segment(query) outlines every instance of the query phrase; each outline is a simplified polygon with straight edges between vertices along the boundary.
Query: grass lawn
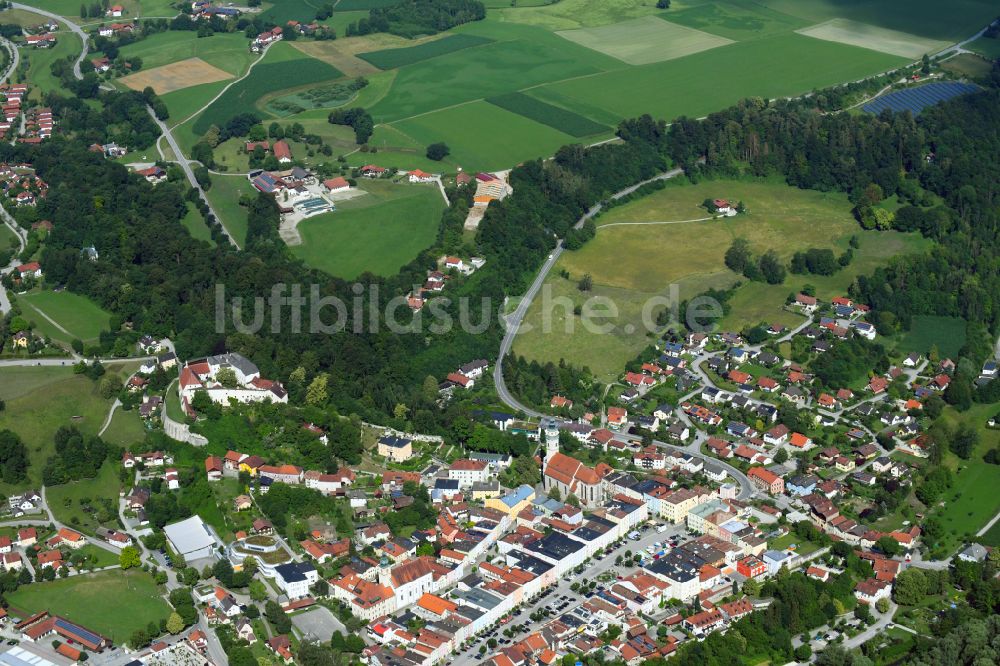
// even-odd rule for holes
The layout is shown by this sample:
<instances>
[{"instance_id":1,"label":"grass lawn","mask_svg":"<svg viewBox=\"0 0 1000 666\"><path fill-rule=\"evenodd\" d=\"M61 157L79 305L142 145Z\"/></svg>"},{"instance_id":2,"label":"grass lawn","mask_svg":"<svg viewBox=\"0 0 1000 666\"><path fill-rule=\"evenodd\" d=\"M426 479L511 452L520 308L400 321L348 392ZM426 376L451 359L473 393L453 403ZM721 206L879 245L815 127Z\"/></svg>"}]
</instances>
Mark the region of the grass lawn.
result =
<instances>
[{"instance_id":1,"label":"grass lawn","mask_svg":"<svg viewBox=\"0 0 1000 666\"><path fill-rule=\"evenodd\" d=\"M976 540L984 545L992 547L1000 546L1000 520L982 535Z\"/></svg>"},{"instance_id":2,"label":"grass lawn","mask_svg":"<svg viewBox=\"0 0 1000 666\"><path fill-rule=\"evenodd\" d=\"M936 344L942 357L955 357L965 343L966 337L966 322L960 318L923 315L917 315L912 318L911 329L900 337L896 347L900 351L906 353L914 351L925 354Z\"/></svg>"},{"instance_id":3,"label":"grass lawn","mask_svg":"<svg viewBox=\"0 0 1000 666\"><path fill-rule=\"evenodd\" d=\"M101 499L111 499L116 512L120 486L115 463L108 461L103 465L95 478L78 481L60 485L47 487L47 500L57 520L93 535L100 524L86 506Z\"/></svg>"},{"instance_id":4,"label":"grass lawn","mask_svg":"<svg viewBox=\"0 0 1000 666\"><path fill-rule=\"evenodd\" d=\"M90 568L101 568L116 565L120 563L120 556L107 550L91 544L87 544L78 550L89 558L91 558L87 565Z\"/></svg>"},{"instance_id":5,"label":"grass lawn","mask_svg":"<svg viewBox=\"0 0 1000 666\"><path fill-rule=\"evenodd\" d=\"M969 460L961 460L949 451L944 452L943 464L952 469L955 474L954 486L944 496L945 505L935 507L929 512L940 519L946 530L944 540L949 555L969 537L983 527L1000 509L1000 495L995 491L1000 484L1000 466L985 464L981 458L990 449L1000 446L1000 430L985 428L986 421L996 413L996 405L975 405L966 412L960 413L948 407L942 416L953 426L964 422L979 432L979 442Z\"/></svg>"},{"instance_id":6,"label":"grass lawn","mask_svg":"<svg viewBox=\"0 0 1000 666\"><path fill-rule=\"evenodd\" d=\"M191 236L196 239L203 240L214 246L215 244L210 231L199 211L189 202L187 205L187 213L181 221L182 225L186 228ZM213 185L215 181L213 178Z\"/></svg>"},{"instance_id":7,"label":"grass lawn","mask_svg":"<svg viewBox=\"0 0 1000 666\"><path fill-rule=\"evenodd\" d=\"M102 436L105 441L126 448L145 439L146 431L136 409L126 411L119 407L116 411L109 426Z\"/></svg>"},{"instance_id":8,"label":"grass lawn","mask_svg":"<svg viewBox=\"0 0 1000 666\"><path fill-rule=\"evenodd\" d=\"M211 189L206 193L214 211L221 217L222 222L241 246L245 243L247 230L247 210L239 205L240 196L245 193L257 193L245 176L213 176Z\"/></svg>"},{"instance_id":9,"label":"grass lawn","mask_svg":"<svg viewBox=\"0 0 1000 666\"><path fill-rule=\"evenodd\" d=\"M86 343L96 342L101 331L108 329L111 315L85 297L65 290L60 292L48 291L34 291L18 298L18 303L24 308L25 316L36 324L37 328L53 339L70 343L74 337ZM56 325L47 320L44 315L56 322Z\"/></svg>"},{"instance_id":10,"label":"grass lawn","mask_svg":"<svg viewBox=\"0 0 1000 666\"><path fill-rule=\"evenodd\" d=\"M0 368L0 400L10 401L31 392L62 381L71 376L70 368L45 366L33 367L21 367L15 366Z\"/></svg>"},{"instance_id":11,"label":"grass lawn","mask_svg":"<svg viewBox=\"0 0 1000 666\"><path fill-rule=\"evenodd\" d=\"M19 245L15 234L10 228L5 225L0 224L0 252L9 248L16 250Z\"/></svg>"},{"instance_id":12,"label":"grass lawn","mask_svg":"<svg viewBox=\"0 0 1000 666\"><path fill-rule=\"evenodd\" d=\"M24 392L17 391L15 398L6 399L6 410L0 413L0 429L9 429L17 433L27 447L29 460L28 479L17 487L0 483L0 492L8 495L17 490L41 485L42 469L54 450L53 436L59 427L73 425L86 435L96 435L106 417L110 403L99 395L96 384L82 375L73 375L71 367L61 368L0 368L0 391L6 392L7 377L11 375L18 386L24 387ZM38 372L40 376L33 376L25 371L30 369Z\"/></svg>"},{"instance_id":13,"label":"grass lawn","mask_svg":"<svg viewBox=\"0 0 1000 666\"><path fill-rule=\"evenodd\" d=\"M5 598L21 615L47 610L111 638L116 644L126 641L136 629L144 629L151 622L157 624L171 612L169 605L159 596L161 591L148 573L134 569L127 572L114 570L23 586Z\"/></svg>"},{"instance_id":14,"label":"grass lawn","mask_svg":"<svg viewBox=\"0 0 1000 666\"><path fill-rule=\"evenodd\" d=\"M32 84L29 96L32 100L40 101L43 94L49 92L62 91L63 86L60 80L51 73L51 67L54 62L70 57L74 58L79 55L81 48L80 38L67 30L59 30L56 45L47 49L21 48L21 67L26 59L29 65L27 76L24 81L17 81L15 75L15 82L24 82Z\"/></svg>"},{"instance_id":15,"label":"grass lawn","mask_svg":"<svg viewBox=\"0 0 1000 666\"><path fill-rule=\"evenodd\" d=\"M992 70L992 61L978 55L969 53L963 53L949 59L941 64L942 69L953 73L958 76L967 77L973 79L978 79L987 77ZM1000 48L998 52L997 58L1000 58Z\"/></svg>"},{"instance_id":16,"label":"grass lawn","mask_svg":"<svg viewBox=\"0 0 1000 666\"><path fill-rule=\"evenodd\" d=\"M782 536L769 542L768 547L773 550L784 550L794 545L794 551L799 555L807 555L819 549L819 544L803 539L793 532L790 532Z\"/></svg>"},{"instance_id":17,"label":"grass lawn","mask_svg":"<svg viewBox=\"0 0 1000 666\"><path fill-rule=\"evenodd\" d=\"M166 411L168 417L180 423L184 423L186 417L182 409L179 397L177 391L176 380L167 389L165 393L166 399Z\"/></svg>"},{"instance_id":18,"label":"grass lawn","mask_svg":"<svg viewBox=\"0 0 1000 666\"><path fill-rule=\"evenodd\" d=\"M382 180L362 184L369 193L355 200L338 204L338 211L309 218L298 225L304 243L290 248L294 254L311 266L343 278L352 279L365 272L381 275L392 274L432 243L436 235L444 202L436 186L422 185L396 185Z\"/></svg>"}]
</instances>

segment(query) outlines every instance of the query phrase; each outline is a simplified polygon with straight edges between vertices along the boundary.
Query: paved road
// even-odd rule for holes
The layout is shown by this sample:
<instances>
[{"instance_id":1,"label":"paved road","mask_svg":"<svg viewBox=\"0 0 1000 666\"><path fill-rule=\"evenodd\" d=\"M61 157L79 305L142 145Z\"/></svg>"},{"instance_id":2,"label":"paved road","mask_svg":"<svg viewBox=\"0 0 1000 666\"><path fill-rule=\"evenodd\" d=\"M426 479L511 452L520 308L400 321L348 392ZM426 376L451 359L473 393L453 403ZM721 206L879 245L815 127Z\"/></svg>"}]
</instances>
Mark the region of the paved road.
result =
<instances>
[{"instance_id":1,"label":"paved road","mask_svg":"<svg viewBox=\"0 0 1000 666\"><path fill-rule=\"evenodd\" d=\"M506 317L506 330L494 368L494 381L500 398L507 406L533 416L540 417L540 413L520 403L507 389L503 375L503 359L511 350L514 339L533 300L537 294L552 268L558 260L564 249L560 240L539 271L535 279L513 313ZM612 199L619 199L632 193L642 186L650 182L669 179L683 174L683 169L677 168L626 188L612 195ZM602 203L596 203L575 223L574 228L579 229L602 210Z\"/></svg>"},{"instance_id":2,"label":"paved road","mask_svg":"<svg viewBox=\"0 0 1000 666\"><path fill-rule=\"evenodd\" d=\"M20 60L20 56L18 48L10 41L4 38L0 37L0 41L7 49L10 54L11 58L8 68L0 78L0 83L5 83L8 79L18 67Z\"/></svg>"},{"instance_id":3,"label":"paved road","mask_svg":"<svg viewBox=\"0 0 1000 666\"><path fill-rule=\"evenodd\" d=\"M240 250L240 246L226 227L222 219L213 209L204 191L195 177L189 161L185 157L166 123L159 119L151 107L147 106L147 111L157 124L177 159L176 163L182 168L190 185L197 190L198 194L207 207L209 211L219 223L224 234L233 246Z\"/></svg>"},{"instance_id":4,"label":"paved road","mask_svg":"<svg viewBox=\"0 0 1000 666\"><path fill-rule=\"evenodd\" d=\"M81 39L82 43L82 49L80 54L75 61L73 65L73 70L75 78L82 79L81 64L87 53L87 48L89 37L85 31L78 25L70 21L64 17L46 10L18 3L12 3L12 8L25 10L51 18L67 25L71 31L78 35Z\"/></svg>"}]
</instances>

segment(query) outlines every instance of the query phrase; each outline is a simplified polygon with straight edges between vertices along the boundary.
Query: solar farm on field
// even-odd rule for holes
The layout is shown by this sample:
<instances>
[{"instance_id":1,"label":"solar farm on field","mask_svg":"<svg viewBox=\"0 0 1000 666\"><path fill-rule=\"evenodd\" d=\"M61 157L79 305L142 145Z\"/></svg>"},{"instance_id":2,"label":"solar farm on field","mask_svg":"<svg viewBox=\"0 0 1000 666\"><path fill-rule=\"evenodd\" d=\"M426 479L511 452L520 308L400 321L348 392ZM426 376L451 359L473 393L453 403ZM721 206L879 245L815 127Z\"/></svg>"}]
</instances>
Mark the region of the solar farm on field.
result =
<instances>
[{"instance_id":1,"label":"solar farm on field","mask_svg":"<svg viewBox=\"0 0 1000 666\"><path fill-rule=\"evenodd\" d=\"M975 92L981 89L972 84L956 82L938 82L924 85L891 93L874 100L861 108L866 111L877 114L887 109L896 112L908 111L917 116L923 109L938 103L958 96Z\"/></svg>"},{"instance_id":2,"label":"solar farm on field","mask_svg":"<svg viewBox=\"0 0 1000 666\"><path fill-rule=\"evenodd\" d=\"M419 45L410 47L383 50L358 54L358 57L370 63L381 70L393 69L438 56L489 43L494 41L490 38L468 34L455 34L437 40L429 41Z\"/></svg>"}]
</instances>

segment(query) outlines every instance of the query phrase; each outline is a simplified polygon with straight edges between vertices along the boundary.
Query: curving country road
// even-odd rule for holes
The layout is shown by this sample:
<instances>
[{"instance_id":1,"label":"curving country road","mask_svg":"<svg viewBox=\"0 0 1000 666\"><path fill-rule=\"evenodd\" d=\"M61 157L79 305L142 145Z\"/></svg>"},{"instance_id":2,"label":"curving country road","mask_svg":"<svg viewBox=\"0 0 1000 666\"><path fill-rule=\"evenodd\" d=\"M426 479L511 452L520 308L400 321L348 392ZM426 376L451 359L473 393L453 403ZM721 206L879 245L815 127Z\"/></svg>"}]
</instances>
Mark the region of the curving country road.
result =
<instances>
[{"instance_id":1,"label":"curving country road","mask_svg":"<svg viewBox=\"0 0 1000 666\"><path fill-rule=\"evenodd\" d=\"M73 70L75 78L82 79L81 64L87 53L88 37L87 33L78 25L70 21L63 16L43 9L18 3L10 3L13 8L27 11L47 17L67 25L71 31L75 33L82 40L82 49L80 54L75 61L73 65Z\"/></svg>"},{"instance_id":2,"label":"curving country road","mask_svg":"<svg viewBox=\"0 0 1000 666\"><path fill-rule=\"evenodd\" d=\"M17 68L20 62L20 56L19 51L15 45L5 38L0 37L0 41L10 54L11 59L8 68L0 78L0 83L5 83Z\"/></svg>"},{"instance_id":3,"label":"curving country road","mask_svg":"<svg viewBox=\"0 0 1000 666\"><path fill-rule=\"evenodd\" d=\"M516 334L525 317L530 306L564 249L560 241L544 263L516 309L505 318L506 329L493 371L493 378L499 397L504 404L513 409L537 418L548 416L523 404L507 389L503 375L503 358L510 353ZM682 448L687 453L704 461L723 467L731 477L735 479L740 486L739 499L748 499L757 491L742 471L720 459L704 455L699 448L704 438L696 436L692 443ZM676 168L630 186L612 195L611 199L616 200L629 195L645 184L659 180L666 180L683 174L683 169ZM600 212L603 207L601 203L597 203L586 212L573 227L578 229ZM673 450L682 449L661 441L653 441L657 447ZM618 438L627 441L641 441L640 437L619 433Z\"/></svg>"},{"instance_id":4,"label":"curving country road","mask_svg":"<svg viewBox=\"0 0 1000 666\"><path fill-rule=\"evenodd\" d=\"M198 193L200 198L208 208L209 212L219 224L223 233L231 244L237 249L241 249L239 244L226 227L223 221L213 209L204 191L198 182L191 167L191 162L185 158L170 129L165 123L157 117L152 107L147 106L147 111L156 123L177 159L176 163L181 167L189 183Z\"/></svg>"},{"instance_id":5,"label":"curving country road","mask_svg":"<svg viewBox=\"0 0 1000 666\"><path fill-rule=\"evenodd\" d=\"M155 113L151 107L147 106L147 111L157 124L177 158L177 163L182 169L190 185L198 192L199 196L208 208L209 212L219 223L223 233L234 247L240 249L239 245L226 227L222 220L213 209L203 189L195 177L189 162L185 157L167 125L156 117ZM82 49L73 66L73 72L76 79L82 79L81 63L86 56L88 49L88 36L81 27L62 16L43 9L17 3L11 3L14 8L39 14L66 24L82 41Z\"/></svg>"},{"instance_id":6,"label":"curving country road","mask_svg":"<svg viewBox=\"0 0 1000 666\"><path fill-rule=\"evenodd\" d=\"M520 403L508 390L505 385L502 366L504 358L511 350L515 336L531 304L551 270L564 250L561 239L541 268L514 312L505 318L506 329L494 368L493 375L498 394L502 401L511 408L522 411L526 414L538 417L543 415ZM677 168L628 187L612 195L611 199L617 200L632 193L645 184L660 180L666 180L683 174L683 169ZM603 206L600 202L590 208L574 225L574 229L579 229L602 210Z\"/></svg>"}]
</instances>

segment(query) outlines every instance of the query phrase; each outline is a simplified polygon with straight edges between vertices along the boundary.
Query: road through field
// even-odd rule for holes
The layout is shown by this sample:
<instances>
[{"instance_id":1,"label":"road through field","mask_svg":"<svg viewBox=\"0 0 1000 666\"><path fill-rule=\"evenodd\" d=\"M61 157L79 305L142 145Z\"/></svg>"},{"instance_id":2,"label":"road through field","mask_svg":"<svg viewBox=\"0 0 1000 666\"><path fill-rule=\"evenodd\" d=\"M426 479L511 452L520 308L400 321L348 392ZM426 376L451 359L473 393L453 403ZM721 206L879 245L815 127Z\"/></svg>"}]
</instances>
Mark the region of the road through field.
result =
<instances>
[{"instance_id":1,"label":"road through field","mask_svg":"<svg viewBox=\"0 0 1000 666\"><path fill-rule=\"evenodd\" d=\"M87 53L87 46L89 37L81 27L62 16L43 9L17 3L10 4L14 8L36 13L66 24L75 34L80 37L82 45L81 53L74 62L73 67L74 76L79 80L83 78L81 70L81 64Z\"/></svg>"}]
</instances>

